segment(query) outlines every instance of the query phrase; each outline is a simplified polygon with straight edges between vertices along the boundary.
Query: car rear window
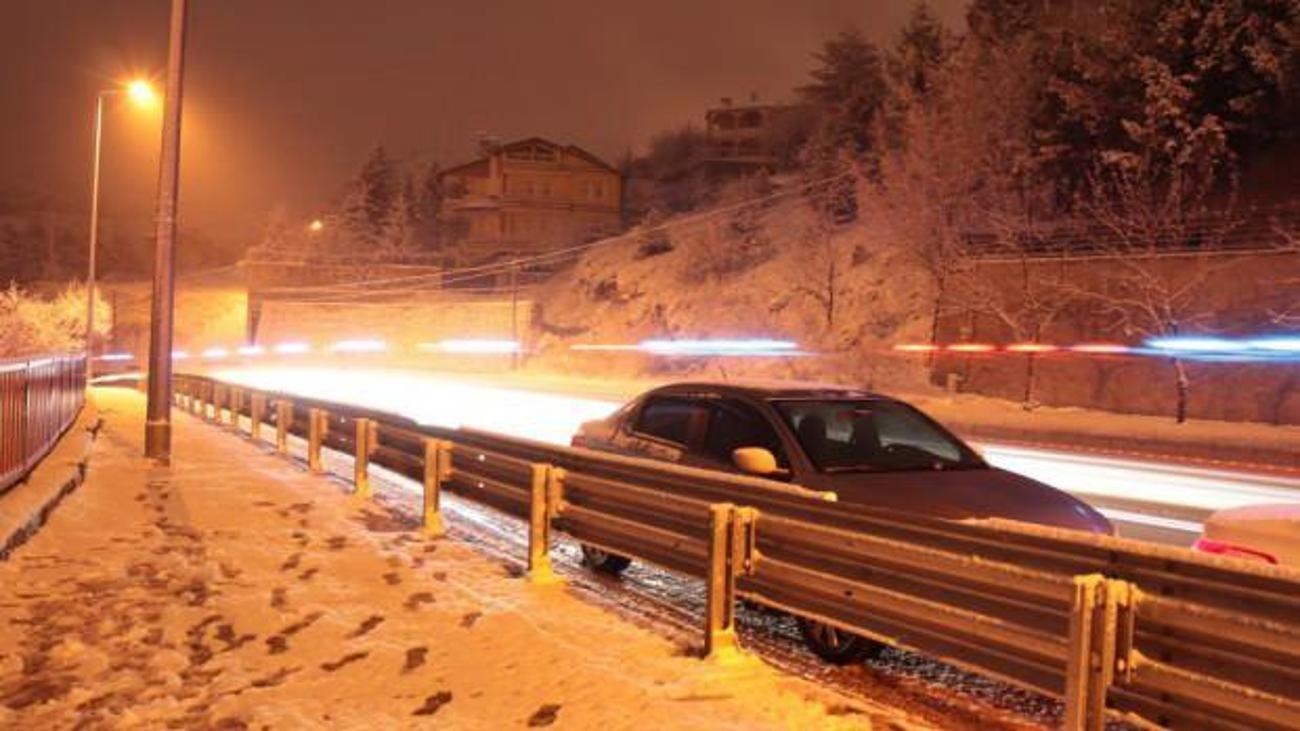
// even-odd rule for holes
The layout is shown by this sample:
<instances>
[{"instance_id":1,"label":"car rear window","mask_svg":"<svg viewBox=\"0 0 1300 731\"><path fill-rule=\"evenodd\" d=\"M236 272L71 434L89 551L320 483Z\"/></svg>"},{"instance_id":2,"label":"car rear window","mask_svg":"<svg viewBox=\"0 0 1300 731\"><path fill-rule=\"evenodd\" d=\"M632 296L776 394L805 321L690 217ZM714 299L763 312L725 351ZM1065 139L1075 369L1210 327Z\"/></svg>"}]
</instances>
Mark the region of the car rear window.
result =
<instances>
[{"instance_id":1,"label":"car rear window","mask_svg":"<svg viewBox=\"0 0 1300 731\"><path fill-rule=\"evenodd\" d=\"M685 446L690 439L693 425L702 423L707 413L702 405L685 399L669 398L656 398L648 401L640 411L634 429L639 433Z\"/></svg>"}]
</instances>

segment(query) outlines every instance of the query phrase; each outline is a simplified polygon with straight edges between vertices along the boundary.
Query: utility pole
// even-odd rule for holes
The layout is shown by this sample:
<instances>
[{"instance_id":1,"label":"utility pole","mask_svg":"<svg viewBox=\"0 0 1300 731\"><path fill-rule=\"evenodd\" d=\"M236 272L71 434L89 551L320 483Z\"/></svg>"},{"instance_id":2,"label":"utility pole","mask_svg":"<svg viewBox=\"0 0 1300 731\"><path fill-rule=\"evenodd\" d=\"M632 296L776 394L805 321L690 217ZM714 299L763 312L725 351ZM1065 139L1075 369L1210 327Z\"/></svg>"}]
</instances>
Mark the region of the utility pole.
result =
<instances>
[{"instance_id":1,"label":"utility pole","mask_svg":"<svg viewBox=\"0 0 1300 731\"><path fill-rule=\"evenodd\" d=\"M149 356L145 455L162 464L169 464L171 455L171 392L174 291L174 256L180 159L182 90L187 8L187 0L172 0L168 70L164 104L159 183L157 200L156 231Z\"/></svg>"}]
</instances>

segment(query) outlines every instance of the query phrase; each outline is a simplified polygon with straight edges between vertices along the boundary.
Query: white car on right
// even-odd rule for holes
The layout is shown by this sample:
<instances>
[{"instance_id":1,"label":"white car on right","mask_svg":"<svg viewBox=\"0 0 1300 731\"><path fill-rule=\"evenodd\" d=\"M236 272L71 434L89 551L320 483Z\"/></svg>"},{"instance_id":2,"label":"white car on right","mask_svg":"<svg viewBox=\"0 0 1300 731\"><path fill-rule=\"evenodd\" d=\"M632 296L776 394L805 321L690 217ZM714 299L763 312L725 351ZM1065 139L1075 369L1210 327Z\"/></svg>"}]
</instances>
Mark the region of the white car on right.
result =
<instances>
[{"instance_id":1,"label":"white car on right","mask_svg":"<svg viewBox=\"0 0 1300 731\"><path fill-rule=\"evenodd\" d=\"M1205 521L1202 535L1192 547L1196 550L1207 553L1283 565L1300 567L1300 503L1254 505L1220 510Z\"/></svg>"}]
</instances>

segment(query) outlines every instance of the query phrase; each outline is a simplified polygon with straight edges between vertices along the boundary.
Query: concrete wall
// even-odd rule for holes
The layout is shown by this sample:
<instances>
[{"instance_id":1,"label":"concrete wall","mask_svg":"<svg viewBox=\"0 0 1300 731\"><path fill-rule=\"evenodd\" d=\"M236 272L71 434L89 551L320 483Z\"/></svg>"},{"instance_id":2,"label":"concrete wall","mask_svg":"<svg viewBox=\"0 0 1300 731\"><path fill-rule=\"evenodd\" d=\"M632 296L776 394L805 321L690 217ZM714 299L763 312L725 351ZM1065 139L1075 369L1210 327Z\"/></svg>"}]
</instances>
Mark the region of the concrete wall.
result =
<instances>
[{"instance_id":1,"label":"concrete wall","mask_svg":"<svg viewBox=\"0 0 1300 731\"><path fill-rule=\"evenodd\" d=\"M273 343L290 340L307 340L322 345L341 339L358 338L380 338L389 343L391 349L415 350L421 342L461 338L508 338L512 335L510 300L452 301L431 299L415 303L375 305L367 304L335 305L281 301L264 301L257 337L259 343ZM517 332L521 338L526 337L532 301L520 299L516 308Z\"/></svg>"},{"instance_id":2,"label":"concrete wall","mask_svg":"<svg viewBox=\"0 0 1300 731\"><path fill-rule=\"evenodd\" d=\"M1176 392L1174 371L1169 360L1149 357L1102 357L1087 355L1063 354L1034 357L1035 397L1040 403L1057 406L1075 406L1135 414L1173 415ZM1300 253L1238 254L1212 262L1216 274L1196 297L1216 315L1205 327L1231 334L1250 334L1280 330L1269 314L1295 305L1300 298ZM1188 365L1191 378L1190 416L1194 418L1300 424L1300 364L1249 365L1222 363L1192 363ZM1024 355L995 354L971 356L944 355L935 361L934 380L944 384L955 373L964 391L1017 400L1024 395L1029 363ZM1095 286L1114 276L1124 264L1111 260L1093 260L1033 262L1027 272L1020 262L988 262L980 264L975 275L995 284L1009 303L1020 295L1023 279L1057 276L1080 286ZM1094 305L1081 303L1071 306L1040 336L1043 342L1063 344L1098 341L1134 344L1141 336L1115 330L1112 319ZM992 318L957 309L940 321L939 341L1006 344L1015 340L1008 327ZM1204 259L1177 256L1160 259L1153 269L1174 282L1205 263Z\"/></svg>"},{"instance_id":3,"label":"concrete wall","mask_svg":"<svg viewBox=\"0 0 1300 731\"><path fill-rule=\"evenodd\" d=\"M247 295L243 285L227 285L199 286L182 283L176 294L176 314L174 326L174 341L178 349L200 350L214 346L234 347L243 342L246 320ZM113 321L116 327L111 340L111 350L131 352L142 358L147 352L150 322L150 284L146 282L118 283L109 282L102 285L101 295L112 304L116 300L117 308Z\"/></svg>"}]
</instances>

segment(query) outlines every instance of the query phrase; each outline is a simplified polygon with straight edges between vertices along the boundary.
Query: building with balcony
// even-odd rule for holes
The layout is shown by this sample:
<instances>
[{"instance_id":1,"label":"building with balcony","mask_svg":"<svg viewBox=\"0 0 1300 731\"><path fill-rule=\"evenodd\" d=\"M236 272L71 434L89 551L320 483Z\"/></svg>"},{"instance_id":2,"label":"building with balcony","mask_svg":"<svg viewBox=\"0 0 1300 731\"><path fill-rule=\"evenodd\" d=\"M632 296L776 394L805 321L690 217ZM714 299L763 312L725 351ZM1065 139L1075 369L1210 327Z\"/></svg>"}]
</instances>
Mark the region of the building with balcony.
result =
<instances>
[{"instance_id":1,"label":"building with balcony","mask_svg":"<svg viewBox=\"0 0 1300 731\"><path fill-rule=\"evenodd\" d=\"M720 106L706 110L706 146L705 165L714 172L748 173L762 169L775 170L780 166L783 149L797 138L806 122L807 107L799 105L759 103L754 96L749 103L738 105L730 98L722 98Z\"/></svg>"},{"instance_id":2,"label":"building with balcony","mask_svg":"<svg viewBox=\"0 0 1300 731\"><path fill-rule=\"evenodd\" d=\"M533 255L615 234L621 227L622 177L617 170L584 149L535 137L504 144L485 145L484 154L476 160L445 170L440 177L444 194L442 213L448 228L454 232L454 249L464 262L481 262Z\"/></svg>"}]
</instances>

